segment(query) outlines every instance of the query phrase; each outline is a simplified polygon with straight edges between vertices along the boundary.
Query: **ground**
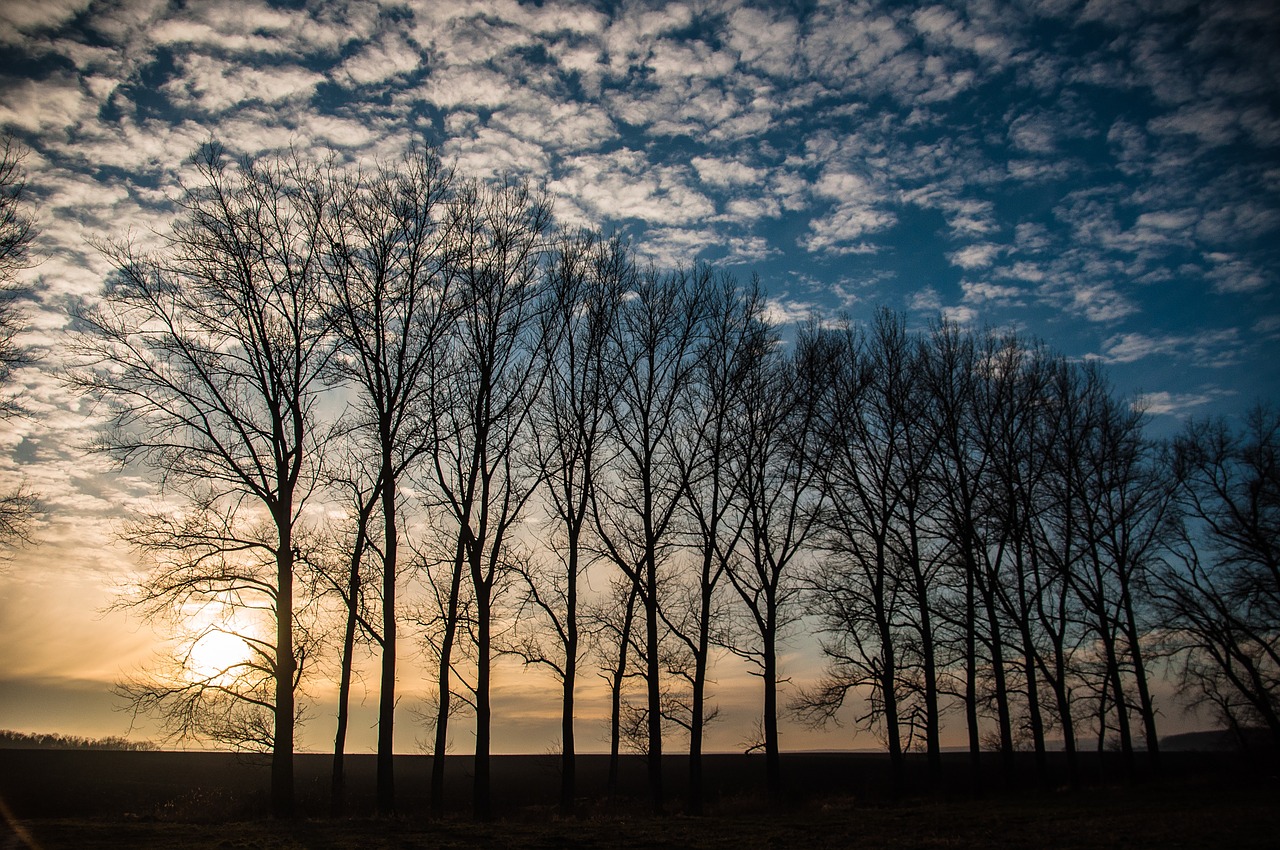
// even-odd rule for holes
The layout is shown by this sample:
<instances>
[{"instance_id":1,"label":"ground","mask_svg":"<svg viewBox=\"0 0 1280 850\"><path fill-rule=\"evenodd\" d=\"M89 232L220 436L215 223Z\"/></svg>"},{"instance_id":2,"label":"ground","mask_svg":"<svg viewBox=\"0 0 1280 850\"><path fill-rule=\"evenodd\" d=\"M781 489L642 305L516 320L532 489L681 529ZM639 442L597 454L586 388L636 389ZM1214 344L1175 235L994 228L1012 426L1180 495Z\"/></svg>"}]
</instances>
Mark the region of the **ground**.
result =
<instances>
[{"instance_id":1,"label":"ground","mask_svg":"<svg viewBox=\"0 0 1280 850\"><path fill-rule=\"evenodd\" d=\"M810 757L821 769L807 772L835 787L827 794L819 787L797 781L801 789L781 803L768 803L750 783L727 787L711 804L706 818L679 814L678 782L673 781L671 813L662 818L646 814L642 799L634 796L612 802L586 796L576 818L562 818L543 798L510 800L499 808L499 821L477 825L459 809L436 821L411 807L400 817L375 819L367 815L337 820L316 816L314 811L289 823L235 813L234 797L214 787L186 789L146 811L105 811L94 802L125 800L142 810L156 787L138 783L127 771L63 774L62 787L73 797L57 806L47 800L42 814L29 814L41 794L14 793L13 766L27 770L28 786L39 785L39 755L0 753L0 791L17 803L8 807L8 835L0 836L0 847L89 848L1176 848L1176 847L1274 848L1280 846L1280 784L1271 762L1172 757L1160 775L1142 772L1135 781L1090 767L1087 787L1073 791L1033 782L976 791L954 784L931 793L913 789L893 795L867 777L882 776L881 762L869 756ZM546 763L516 756L498 763L527 795L538 795L555 783L536 782ZM208 766L228 757L210 759L207 754L152 755L151 764L178 770L185 763L208 778L208 787L222 781ZM146 764L147 759L96 759L97 765ZM91 799L82 796L90 773L103 792ZM56 773L75 766L76 758L54 758ZM406 770L407 790L417 791L415 770ZM465 759L455 765L465 780ZM172 787L163 770L151 770Z\"/></svg>"}]
</instances>

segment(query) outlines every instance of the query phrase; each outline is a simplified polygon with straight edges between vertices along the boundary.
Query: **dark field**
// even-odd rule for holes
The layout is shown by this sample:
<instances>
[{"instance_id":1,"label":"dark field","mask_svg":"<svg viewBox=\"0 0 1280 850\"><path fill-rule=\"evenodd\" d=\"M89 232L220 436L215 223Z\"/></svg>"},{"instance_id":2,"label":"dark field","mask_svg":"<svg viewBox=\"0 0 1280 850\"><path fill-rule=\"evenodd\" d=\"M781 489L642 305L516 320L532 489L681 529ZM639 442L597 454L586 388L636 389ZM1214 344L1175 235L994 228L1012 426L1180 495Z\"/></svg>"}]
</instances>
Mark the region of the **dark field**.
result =
<instances>
[{"instance_id":1,"label":"dark field","mask_svg":"<svg viewBox=\"0 0 1280 850\"><path fill-rule=\"evenodd\" d=\"M984 758L988 773L980 784L971 779L965 754L948 754L941 788L926 794L922 762L910 764L900 793L890 793L886 757L866 754L790 754L784 757L789 799L770 805L762 795L763 761L759 756L709 756L706 771L711 800L705 818L681 815L685 760L677 756L666 759L670 815L657 819L646 812L643 759L624 759L621 795L613 801L604 799L605 757L581 756L579 816L564 820L557 815L558 776L555 758L547 756L494 757L495 823L475 824L468 820L470 758L449 758L451 814L436 822L425 817L430 757L405 756L397 759L400 818L372 819L373 756L348 756L349 819L326 819L329 757L301 754L296 761L300 817L294 822L274 822L265 817L268 772L263 761L227 754L202 753L0 750L0 793L7 825L0 829L0 846L59 848L139 847L232 848L692 847L697 848L777 847L1074 848L1115 847L1280 847L1280 787L1274 763L1225 754L1166 753L1164 772L1125 782L1118 758L1085 756L1086 788L1073 792L1036 784L1030 759L1019 762L1019 780L1007 789L998 779L994 756Z\"/></svg>"}]
</instances>

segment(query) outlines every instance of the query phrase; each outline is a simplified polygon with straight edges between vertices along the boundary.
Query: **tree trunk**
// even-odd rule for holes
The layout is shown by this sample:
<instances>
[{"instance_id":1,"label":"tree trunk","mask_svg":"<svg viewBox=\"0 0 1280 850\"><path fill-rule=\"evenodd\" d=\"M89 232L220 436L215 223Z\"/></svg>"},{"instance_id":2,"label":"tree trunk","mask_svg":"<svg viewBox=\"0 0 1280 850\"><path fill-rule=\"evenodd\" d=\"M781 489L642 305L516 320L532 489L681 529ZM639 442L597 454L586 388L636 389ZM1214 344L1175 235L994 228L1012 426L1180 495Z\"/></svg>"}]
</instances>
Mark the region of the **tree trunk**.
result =
<instances>
[{"instance_id":1,"label":"tree trunk","mask_svg":"<svg viewBox=\"0 0 1280 850\"><path fill-rule=\"evenodd\" d=\"M568 556L565 664L562 686L562 703L561 736L562 740L560 810L563 816L573 815L576 796L576 762L574 720L578 646L579 641L577 615L578 547L578 537L579 529L575 528L571 537Z\"/></svg>"},{"instance_id":2,"label":"tree trunk","mask_svg":"<svg viewBox=\"0 0 1280 850\"><path fill-rule=\"evenodd\" d=\"M361 564L365 535L364 522L358 527L349 567L347 597L347 615L344 632L338 702L337 724L331 778L330 801L330 817L342 817L345 805L345 779L344 766L345 742L349 718L349 706L355 636L357 622Z\"/></svg>"},{"instance_id":3,"label":"tree trunk","mask_svg":"<svg viewBox=\"0 0 1280 850\"><path fill-rule=\"evenodd\" d=\"M763 721L766 767L766 787L771 798L776 801L783 795L778 720L778 673L776 651L776 604L771 593L767 602L769 606L767 624L763 634L763 684L764 688Z\"/></svg>"},{"instance_id":4,"label":"tree trunk","mask_svg":"<svg viewBox=\"0 0 1280 850\"><path fill-rule=\"evenodd\" d=\"M1000 738L1001 768L1002 780L1007 788L1014 784L1014 756L1010 705L1003 651L1003 638L992 583L997 579L989 574L982 595L988 623L993 679L994 679L998 729Z\"/></svg>"},{"instance_id":5,"label":"tree trunk","mask_svg":"<svg viewBox=\"0 0 1280 850\"><path fill-rule=\"evenodd\" d=\"M658 618L656 552L651 541L647 547L645 570L646 593L644 598L646 626L646 663L648 706L648 744L647 761L648 781L652 811L656 814L664 814L664 797L662 767L662 729Z\"/></svg>"},{"instance_id":6,"label":"tree trunk","mask_svg":"<svg viewBox=\"0 0 1280 850\"><path fill-rule=\"evenodd\" d=\"M294 817L294 742L295 700L294 683L295 669L293 645L293 569L294 555L291 535L292 509L287 500L279 509L284 521L277 518L279 533L279 545L276 552L277 573L276 617L277 625L275 670L275 703L273 747L271 769L271 809L274 817L284 819Z\"/></svg>"},{"instance_id":7,"label":"tree trunk","mask_svg":"<svg viewBox=\"0 0 1280 850\"><path fill-rule=\"evenodd\" d=\"M383 579L382 588L382 656L376 772L376 810L381 815L393 815L395 810L394 763L394 722L397 654L397 633L396 610L398 531L397 527L396 480L385 458L382 474L382 506L384 521Z\"/></svg>"},{"instance_id":8,"label":"tree trunk","mask_svg":"<svg viewBox=\"0 0 1280 850\"><path fill-rule=\"evenodd\" d=\"M618 660L610 681L611 691L610 756L607 790L610 800L616 796L618 783L621 729L621 693L626 671L630 644L630 635L633 625L636 599L638 594L637 588L633 583L628 598L620 634Z\"/></svg>"},{"instance_id":9,"label":"tree trunk","mask_svg":"<svg viewBox=\"0 0 1280 850\"><path fill-rule=\"evenodd\" d=\"M451 655L456 635L460 589L464 563L463 556L463 532L459 531L456 547L445 621L445 628L440 649L440 665L438 675L438 705L433 754L430 808L433 816L440 817L444 810L445 760L447 745L447 732L451 705L450 678Z\"/></svg>"},{"instance_id":10,"label":"tree trunk","mask_svg":"<svg viewBox=\"0 0 1280 850\"><path fill-rule=\"evenodd\" d=\"M1133 604L1127 577L1122 577L1122 603L1125 615L1125 634L1134 668L1136 686L1138 690L1140 711L1142 716L1149 763L1153 769L1158 770L1160 765L1159 741L1156 724L1154 704L1146 677L1144 658L1141 647Z\"/></svg>"},{"instance_id":11,"label":"tree trunk","mask_svg":"<svg viewBox=\"0 0 1280 850\"><path fill-rule=\"evenodd\" d=\"M476 581L477 650L477 672L475 700L476 719L473 788L473 815L476 820L487 821L491 819L490 777L491 721L490 688L491 666L490 652L491 646L491 612L490 585L483 581Z\"/></svg>"},{"instance_id":12,"label":"tree trunk","mask_svg":"<svg viewBox=\"0 0 1280 850\"><path fill-rule=\"evenodd\" d=\"M965 550L966 581L965 586L965 709L968 737L968 748L973 787L981 789L981 775L980 771L981 747L977 711L977 647L976 564L967 540Z\"/></svg>"}]
</instances>

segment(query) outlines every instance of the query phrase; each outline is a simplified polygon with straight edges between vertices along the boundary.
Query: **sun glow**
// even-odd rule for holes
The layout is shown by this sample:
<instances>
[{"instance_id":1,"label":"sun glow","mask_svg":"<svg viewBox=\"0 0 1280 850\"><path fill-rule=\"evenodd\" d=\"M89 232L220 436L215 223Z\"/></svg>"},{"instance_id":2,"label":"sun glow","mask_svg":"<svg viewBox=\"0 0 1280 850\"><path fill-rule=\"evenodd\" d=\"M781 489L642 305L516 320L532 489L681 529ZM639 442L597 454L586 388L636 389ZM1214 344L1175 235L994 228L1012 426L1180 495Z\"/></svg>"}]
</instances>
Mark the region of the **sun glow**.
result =
<instances>
[{"instance_id":1,"label":"sun glow","mask_svg":"<svg viewBox=\"0 0 1280 850\"><path fill-rule=\"evenodd\" d=\"M238 666L249 660L251 655L251 649L244 639L233 633L221 630L210 630L192 642L187 658L189 671L194 678L220 680L226 678L232 678L236 675Z\"/></svg>"}]
</instances>

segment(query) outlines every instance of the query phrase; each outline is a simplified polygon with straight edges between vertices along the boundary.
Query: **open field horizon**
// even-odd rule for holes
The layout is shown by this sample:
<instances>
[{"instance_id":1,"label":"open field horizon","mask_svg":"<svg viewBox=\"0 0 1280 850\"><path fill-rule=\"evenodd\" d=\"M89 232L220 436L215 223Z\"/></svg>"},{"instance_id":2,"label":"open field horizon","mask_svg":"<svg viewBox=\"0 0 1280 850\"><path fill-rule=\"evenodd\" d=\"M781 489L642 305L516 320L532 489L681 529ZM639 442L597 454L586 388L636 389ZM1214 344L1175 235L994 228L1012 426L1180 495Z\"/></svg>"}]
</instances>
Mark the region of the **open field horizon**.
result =
<instances>
[{"instance_id":1,"label":"open field horizon","mask_svg":"<svg viewBox=\"0 0 1280 850\"><path fill-rule=\"evenodd\" d=\"M469 756L447 756L446 815L433 821L426 816L431 756L397 756L399 807L396 817L373 819L374 755L348 755L349 817L326 820L328 757L315 754L297 755L299 818L292 823L266 819L269 775L264 758L221 753L0 750L0 795L12 835L40 847L371 847L747 847L762 846L1067 847L1272 846L1280 818L1272 803L1279 787L1274 760L1219 753L1166 753L1159 777L1143 768L1136 783L1124 782L1119 753L1084 753L1083 789L1065 791L1063 763L1051 758L1052 788L1035 785L1032 754L1018 754L1018 783L1002 788L995 756L985 758L984 780L974 784L964 754L946 754L939 788L928 793L923 757L910 759L897 794L891 788L888 757L881 754L788 754L784 761L788 791L781 801L770 803L764 793L764 759L758 755L707 756L708 815L697 819L683 815L685 757L662 758L672 794L668 818L647 815L644 757L622 757L618 797L609 801L603 792L608 756L580 755L581 796L575 819L555 815L557 763L552 756L494 756L494 823L476 825L466 819L470 793Z\"/></svg>"}]
</instances>

